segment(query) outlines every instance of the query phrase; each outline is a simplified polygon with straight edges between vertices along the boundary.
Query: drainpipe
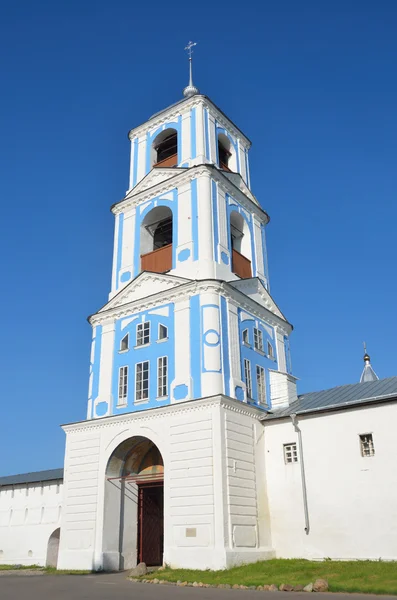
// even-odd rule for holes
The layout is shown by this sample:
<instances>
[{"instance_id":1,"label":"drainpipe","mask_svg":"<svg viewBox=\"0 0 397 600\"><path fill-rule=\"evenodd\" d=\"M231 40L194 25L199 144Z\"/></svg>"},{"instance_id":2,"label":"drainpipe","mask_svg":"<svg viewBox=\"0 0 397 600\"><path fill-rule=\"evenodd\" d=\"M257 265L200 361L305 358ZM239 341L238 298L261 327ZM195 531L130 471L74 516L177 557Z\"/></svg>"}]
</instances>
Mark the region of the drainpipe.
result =
<instances>
[{"instance_id":1,"label":"drainpipe","mask_svg":"<svg viewBox=\"0 0 397 600\"><path fill-rule=\"evenodd\" d=\"M297 414L290 415L295 432L298 434L299 454L301 470L301 475L302 489L304 510L305 520L305 531L308 536L310 529L308 507L306 482L304 464L303 448L302 439L302 434L301 430L298 425L297 418Z\"/></svg>"}]
</instances>

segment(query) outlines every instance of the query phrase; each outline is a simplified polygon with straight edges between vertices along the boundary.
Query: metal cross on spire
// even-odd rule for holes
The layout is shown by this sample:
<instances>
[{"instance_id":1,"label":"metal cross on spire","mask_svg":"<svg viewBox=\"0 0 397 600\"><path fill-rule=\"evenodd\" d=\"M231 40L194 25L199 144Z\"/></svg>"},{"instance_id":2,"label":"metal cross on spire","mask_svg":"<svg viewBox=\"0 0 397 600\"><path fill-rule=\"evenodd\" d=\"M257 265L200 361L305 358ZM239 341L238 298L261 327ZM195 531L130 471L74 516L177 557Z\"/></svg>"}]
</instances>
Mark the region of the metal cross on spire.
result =
<instances>
[{"instance_id":1,"label":"metal cross on spire","mask_svg":"<svg viewBox=\"0 0 397 600\"><path fill-rule=\"evenodd\" d=\"M192 70L192 59L193 47L198 44L195 42L189 41L188 45L185 48L188 54L189 60L189 82L188 86L184 88L183 93L185 97L190 97L194 95L199 93L199 90L193 85Z\"/></svg>"}]
</instances>

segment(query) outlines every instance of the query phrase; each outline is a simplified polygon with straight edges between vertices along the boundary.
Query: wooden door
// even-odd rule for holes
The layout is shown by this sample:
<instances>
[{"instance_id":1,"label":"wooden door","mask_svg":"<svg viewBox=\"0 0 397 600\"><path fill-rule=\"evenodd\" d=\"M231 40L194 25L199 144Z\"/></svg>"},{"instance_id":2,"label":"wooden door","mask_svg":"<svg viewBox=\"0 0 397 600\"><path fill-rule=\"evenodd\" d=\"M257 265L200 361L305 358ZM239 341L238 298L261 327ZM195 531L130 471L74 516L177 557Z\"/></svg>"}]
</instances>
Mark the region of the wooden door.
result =
<instances>
[{"instance_id":1,"label":"wooden door","mask_svg":"<svg viewBox=\"0 0 397 600\"><path fill-rule=\"evenodd\" d=\"M154 483L148 483L139 485L138 526L138 561L146 563L147 566L158 566L162 565L163 559L163 543L164 513L163 508L164 504L163 497L163 482L158 482Z\"/></svg>"}]
</instances>

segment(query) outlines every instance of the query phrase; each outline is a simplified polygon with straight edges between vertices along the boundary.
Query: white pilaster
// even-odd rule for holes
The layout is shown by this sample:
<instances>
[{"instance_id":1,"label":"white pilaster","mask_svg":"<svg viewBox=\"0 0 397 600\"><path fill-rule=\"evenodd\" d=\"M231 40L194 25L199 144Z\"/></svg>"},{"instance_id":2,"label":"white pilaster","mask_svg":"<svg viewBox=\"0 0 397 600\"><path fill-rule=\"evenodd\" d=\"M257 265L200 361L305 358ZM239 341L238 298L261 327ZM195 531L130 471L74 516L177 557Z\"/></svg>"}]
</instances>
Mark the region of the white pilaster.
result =
<instances>
[{"instance_id":1,"label":"white pilaster","mask_svg":"<svg viewBox=\"0 0 397 600\"><path fill-rule=\"evenodd\" d=\"M228 303L228 314L229 336L229 345L232 350L230 353L230 393L231 397L236 397L235 390L239 387L245 390L245 385L242 380L241 374L240 351L239 329L238 314L238 306L229 300Z\"/></svg>"},{"instance_id":2,"label":"white pilaster","mask_svg":"<svg viewBox=\"0 0 397 600\"><path fill-rule=\"evenodd\" d=\"M112 322L103 324L102 331L100 367L99 385L98 396L94 403L93 412L94 419L96 407L99 403L106 402L108 405L107 415L111 414L112 408L112 385L113 363L114 344L115 334L115 323L113 320ZM102 412L101 416L105 416Z\"/></svg>"},{"instance_id":3,"label":"white pilaster","mask_svg":"<svg viewBox=\"0 0 397 600\"><path fill-rule=\"evenodd\" d=\"M205 139L204 116L204 108L201 102L196 106L196 149L197 147L196 155L196 159L194 160L194 164L206 163L205 150Z\"/></svg>"},{"instance_id":4,"label":"white pilaster","mask_svg":"<svg viewBox=\"0 0 397 600\"><path fill-rule=\"evenodd\" d=\"M186 386L188 391L186 396L180 400L186 400L192 397L192 383L190 371L190 303L188 298L175 302L174 309L175 352L174 362L175 366L175 378L170 387L170 391L171 403L178 402L174 397L174 391L177 386Z\"/></svg>"}]
</instances>

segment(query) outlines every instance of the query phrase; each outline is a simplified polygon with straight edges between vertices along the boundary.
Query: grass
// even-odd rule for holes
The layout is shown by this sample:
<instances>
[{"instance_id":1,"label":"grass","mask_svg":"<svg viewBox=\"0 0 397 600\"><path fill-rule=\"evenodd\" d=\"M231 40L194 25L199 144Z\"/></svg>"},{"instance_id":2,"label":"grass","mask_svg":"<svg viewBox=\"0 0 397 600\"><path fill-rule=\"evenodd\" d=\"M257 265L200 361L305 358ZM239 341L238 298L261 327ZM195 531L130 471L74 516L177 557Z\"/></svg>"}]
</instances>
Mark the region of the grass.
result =
<instances>
[{"instance_id":1,"label":"grass","mask_svg":"<svg viewBox=\"0 0 397 600\"><path fill-rule=\"evenodd\" d=\"M94 571L86 570L58 570L54 567L46 567L44 570L46 574L53 575L83 575L92 574L93 572Z\"/></svg>"},{"instance_id":2,"label":"grass","mask_svg":"<svg viewBox=\"0 0 397 600\"><path fill-rule=\"evenodd\" d=\"M326 560L321 562L298 559L274 559L218 571L202 571L167 568L159 573L154 572L145 576L146 579L158 578L174 582L178 581L197 582L212 584L222 584L254 586L269 584L281 585L282 583L294 585L306 585L318 578L324 578L328 580L330 591L335 592L352 592L397 595L397 562L369 561L336 561Z\"/></svg>"},{"instance_id":3,"label":"grass","mask_svg":"<svg viewBox=\"0 0 397 600\"><path fill-rule=\"evenodd\" d=\"M0 564L0 570L17 570L36 569L40 569L44 568L37 565L19 565L13 564L15 565L5 564Z\"/></svg>"},{"instance_id":4,"label":"grass","mask_svg":"<svg viewBox=\"0 0 397 600\"><path fill-rule=\"evenodd\" d=\"M37 565L18 565L0 564L0 571L11 570L42 570L45 574L67 575L82 575L91 574L93 571L83 570L58 570L54 567L44 567Z\"/></svg>"}]
</instances>

